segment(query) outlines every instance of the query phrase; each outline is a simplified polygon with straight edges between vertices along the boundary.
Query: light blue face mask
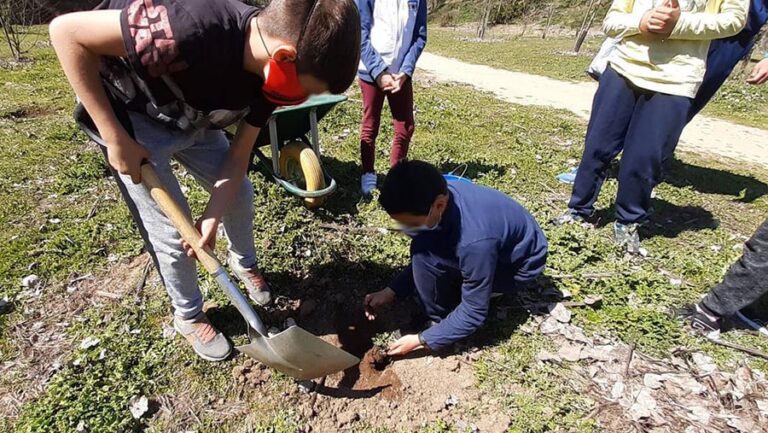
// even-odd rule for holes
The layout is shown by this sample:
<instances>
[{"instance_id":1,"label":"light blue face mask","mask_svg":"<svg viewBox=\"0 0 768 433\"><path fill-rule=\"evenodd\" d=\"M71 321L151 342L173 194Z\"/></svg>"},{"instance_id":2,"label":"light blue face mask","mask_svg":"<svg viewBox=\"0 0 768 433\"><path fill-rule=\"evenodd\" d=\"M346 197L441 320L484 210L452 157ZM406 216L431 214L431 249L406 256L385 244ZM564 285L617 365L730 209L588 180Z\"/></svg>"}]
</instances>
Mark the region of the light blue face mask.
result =
<instances>
[{"instance_id":1,"label":"light blue face mask","mask_svg":"<svg viewBox=\"0 0 768 433\"><path fill-rule=\"evenodd\" d=\"M401 224L400 229L403 233L411 237L414 237L420 234L425 232L437 230L439 227L439 222L434 225L435 226L430 226L426 224L421 225L416 227L409 227ZM432 207L427 216L428 221L432 213Z\"/></svg>"}]
</instances>

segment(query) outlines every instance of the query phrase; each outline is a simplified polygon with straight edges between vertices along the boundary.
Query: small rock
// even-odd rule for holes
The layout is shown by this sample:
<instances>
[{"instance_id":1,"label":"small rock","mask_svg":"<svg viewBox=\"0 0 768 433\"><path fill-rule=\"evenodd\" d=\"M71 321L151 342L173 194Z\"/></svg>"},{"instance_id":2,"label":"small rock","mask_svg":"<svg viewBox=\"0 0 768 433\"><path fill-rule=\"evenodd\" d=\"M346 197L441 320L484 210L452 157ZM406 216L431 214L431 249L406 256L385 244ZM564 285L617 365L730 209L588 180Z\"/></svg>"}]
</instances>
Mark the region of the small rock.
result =
<instances>
[{"instance_id":1,"label":"small rock","mask_svg":"<svg viewBox=\"0 0 768 433\"><path fill-rule=\"evenodd\" d=\"M37 287L40 283L40 278L36 275L32 274L27 276L22 279L22 286L25 288L29 289L33 289Z\"/></svg>"},{"instance_id":2,"label":"small rock","mask_svg":"<svg viewBox=\"0 0 768 433\"><path fill-rule=\"evenodd\" d=\"M77 425L76 427L76 431L79 433L87 432L87 426L85 422L86 421L80 420Z\"/></svg>"},{"instance_id":3,"label":"small rock","mask_svg":"<svg viewBox=\"0 0 768 433\"><path fill-rule=\"evenodd\" d=\"M311 393L314 389L316 384L313 381L309 380L304 380L297 383L299 391L302 393L307 394Z\"/></svg>"},{"instance_id":4,"label":"small rock","mask_svg":"<svg viewBox=\"0 0 768 433\"><path fill-rule=\"evenodd\" d=\"M449 409L458 405L459 403L459 399L458 397L454 395L450 395L446 400L444 404L445 408Z\"/></svg>"},{"instance_id":5,"label":"small rock","mask_svg":"<svg viewBox=\"0 0 768 433\"><path fill-rule=\"evenodd\" d=\"M134 419L140 419L145 415L148 410L149 405L148 400L146 396L136 396L131 399L129 405L129 409Z\"/></svg>"}]
</instances>

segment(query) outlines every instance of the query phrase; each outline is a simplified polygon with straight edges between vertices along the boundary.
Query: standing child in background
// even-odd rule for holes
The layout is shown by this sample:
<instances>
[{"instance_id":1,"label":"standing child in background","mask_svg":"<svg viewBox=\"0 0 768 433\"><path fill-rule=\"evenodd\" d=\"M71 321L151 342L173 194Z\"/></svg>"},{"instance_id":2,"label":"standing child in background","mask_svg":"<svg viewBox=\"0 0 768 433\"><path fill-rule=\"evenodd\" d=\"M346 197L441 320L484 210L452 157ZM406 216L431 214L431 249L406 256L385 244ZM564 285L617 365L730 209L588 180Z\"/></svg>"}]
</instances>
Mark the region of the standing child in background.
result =
<instances>
[{"instance_id":1,"label":"standing child in background","mask_svg":"<svg viewBox=\"0 0 768 433\"><path fill-rule=\"evenodd\" d=\"M741 32L733 36L712 41L707 55L706 68L702 83L693 101L688 113L687 122L691 121L708 103L728 78L739 61L750 53L763 25L768 21L768 0L751 0L749 11L745 27ZM605 40L586 73L597 81L605 70L612 52L619 41L610 37ZM677 139L665 145L664 164L666 169L668 161L672 159L678 143ZM563 183L573 184L578 169L574 168L567 172L557 175L556 179ZM634 8L639 8L640 4L635 0Z\"/></svg>"},{"instance_id":2,"label":"standing child in background","mask_svg":"<svg viewBox=\"0 0 768 433\"><path fill-rule=\"evenodd\" d=\"M731 0L685 1L667 0L664 5L648 9L636 6L632 0L614 0L602 27L608 36L620 39L599 84L593 103L592 112L586 135L584 152L576 177L567 212L555 220L556 224L579 222L594 215L594 206L612 160L623 150L616 203L615 242L633 254L640 253L639 225L646 221L651 211L651 193L660 180L663 156L668 143L677 141L686 123L693 100L703 79L710 40L732 36L740 32L745 24L750 0Z\"/></svg>"},{"instance_id":3,"label":"standing child in background","mask_svg":"<svg viewBox=\"0 0 768 433\"><path fill-rule=\"evenodd\" d=\"M413 97L412 79L416 63L426 44L427 36L427 0L357 0L361 18L361 59L358 73L363 103L363 115L360 134L362 167L361 187L363 195L369 196L376 187L377 179L375 171L375 143L379 130L384 98L388 100L393 119L394 135L390 158L391 167L406 157L414 130Z\"/></svg>"}]
</instances>

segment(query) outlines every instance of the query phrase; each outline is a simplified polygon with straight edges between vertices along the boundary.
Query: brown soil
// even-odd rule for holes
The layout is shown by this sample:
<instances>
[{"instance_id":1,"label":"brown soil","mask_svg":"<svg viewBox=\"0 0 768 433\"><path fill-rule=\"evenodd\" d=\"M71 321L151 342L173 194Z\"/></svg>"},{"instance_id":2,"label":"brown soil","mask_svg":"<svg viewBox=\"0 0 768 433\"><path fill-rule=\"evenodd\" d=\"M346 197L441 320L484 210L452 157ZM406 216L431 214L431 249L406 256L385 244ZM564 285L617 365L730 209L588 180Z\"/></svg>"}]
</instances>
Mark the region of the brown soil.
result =
<instances>
[{"instance_id":1,"label":"brown soil","mask_svg":"<svg viewBox=\"0 0 768 433\"><path fill-rule=\"evenodd\" d=\"M316 432L354 431L361 425L390 427L395 430L414 430L429 422L443 420L461 425L476 426L483 432L503 432L509 424L509 419L494 401L477 389L471 365L479 352L438 357L423 353L404 359L391 359L378 347L373 344L373 337L382 332L400 330L403 334L411 332L409 324L414 313L411 307L405 306L381 315L375 322L368 321L360 310L348 311L348 304L338 303L314 304L311 314L299 314L298 320L301 326L360 358L361 363L344 371L327 377L324 383L318 383L311 392L292 392L286 395L282 404L299 406L303 419L302 423ZM259 399L267 396L269 384L260 369L248 360L233 373L239 384L258 386L251 398ZM248 378L249 374L257 376L255 382Z\"/></svg>"},{"instance_id":2,"label":"brown soil","mask_svg":"<svg viewBox=\"0 0 768 433\"><path fill-rule=\"evenodd\" d=\"M381 371L385 369L392 361L392 360L387 354L385 350L378 347L373 347L370 352L370 361L376 370Z\"/></svg>"}]
</instances>

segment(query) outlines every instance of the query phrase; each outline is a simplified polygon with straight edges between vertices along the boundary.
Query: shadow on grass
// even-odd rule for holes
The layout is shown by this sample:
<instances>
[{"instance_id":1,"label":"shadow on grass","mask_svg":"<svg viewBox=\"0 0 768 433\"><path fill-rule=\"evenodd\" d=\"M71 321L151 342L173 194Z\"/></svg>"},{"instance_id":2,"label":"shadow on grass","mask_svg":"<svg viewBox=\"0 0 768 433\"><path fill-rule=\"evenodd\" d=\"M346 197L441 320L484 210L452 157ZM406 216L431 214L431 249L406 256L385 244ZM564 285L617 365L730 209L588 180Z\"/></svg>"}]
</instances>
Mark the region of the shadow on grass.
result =
<instances>
[{"instance_id":1,"label":"shadow on grass","mask_svg":"<svg viewBox=\"0 0 768 433\"><path fill-rule=\"evenodd\" d=\"M669 164L664 181L671 185L682 188L690 186L696 191L700 193L727 195L736 197L736 201L750 203L762 197L768 193L768 184L752 177L733 173L723 170L693 165L674 159Z\"/></svg>"},{"instance_id":2,"label":"shadow on grass","mask_svg":"<svg viewBox=\"0 0 768 433\"><path fill-rule=\"evenodd\" d=\"M653 198L652 203L652 212L647 222L640 227L641 240L661 236L668 238L674 238L685 232L715 229L719 226L719 222L710 211L700 206L694 206L688 205L680 206L661 199ZM615 206L597 210L592 220L596 228L601 228L612 224L616 221L615 212Z\"/></svg>"}]
</instances>

